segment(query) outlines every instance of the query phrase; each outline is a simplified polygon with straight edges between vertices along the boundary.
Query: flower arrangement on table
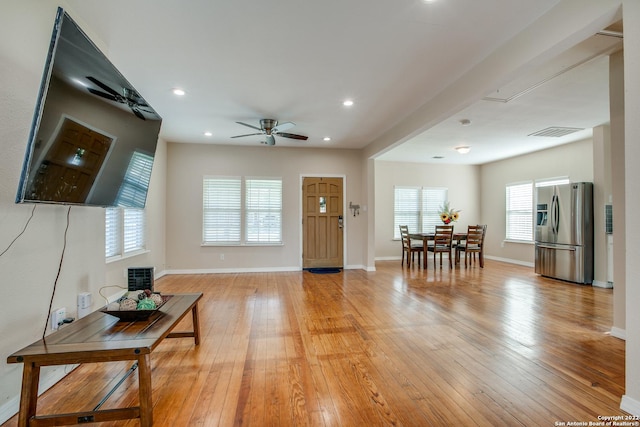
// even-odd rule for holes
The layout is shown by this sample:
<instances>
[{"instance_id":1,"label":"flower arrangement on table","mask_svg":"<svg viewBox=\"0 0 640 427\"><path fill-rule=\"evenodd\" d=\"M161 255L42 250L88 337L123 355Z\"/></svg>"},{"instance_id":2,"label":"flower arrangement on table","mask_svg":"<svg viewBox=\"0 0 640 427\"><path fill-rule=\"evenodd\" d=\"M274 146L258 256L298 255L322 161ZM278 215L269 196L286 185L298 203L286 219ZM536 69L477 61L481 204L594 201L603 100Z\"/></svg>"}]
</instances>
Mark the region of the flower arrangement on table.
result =
<instances>
[{"instance_id":1,"label":"flower arrangement on table","mask_svg":"<svg viewBox=\"0 0 640 427\"><path fill-rule=\"evenodd\" d=\"M440 218L443 222L446 225L456 221L459 219L459 214L460 210L455 210L457 209L450 208L449 202L446 202L443 207L440 208Z\"/></svg>"}]
</instances>

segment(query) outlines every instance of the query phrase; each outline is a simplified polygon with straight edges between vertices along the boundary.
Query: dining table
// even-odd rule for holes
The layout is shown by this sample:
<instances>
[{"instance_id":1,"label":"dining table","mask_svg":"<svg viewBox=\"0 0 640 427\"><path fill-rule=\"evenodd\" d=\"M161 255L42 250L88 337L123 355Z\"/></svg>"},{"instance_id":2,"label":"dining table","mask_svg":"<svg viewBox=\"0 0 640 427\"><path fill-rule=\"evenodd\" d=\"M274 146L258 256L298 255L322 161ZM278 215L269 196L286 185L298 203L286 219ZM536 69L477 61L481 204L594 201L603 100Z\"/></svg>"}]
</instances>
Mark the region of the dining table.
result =
<instances>
[{"instance_id":1,"label":"dining table","mask_svg":"<svg viewBox=\"0 0 640 427\"><path fill-rule=\"evenodd\" d=\"M427 260L428 242L434 240L435 234L434 232L428 232L424 233L409 233L408 237L411 240L421 240L423 243L423 268L426 269L427 267ZM460 243L466 239L468 233L462 232L454 232L452 240L455 242L452 247Z\"/></svg>"}]
</instances>

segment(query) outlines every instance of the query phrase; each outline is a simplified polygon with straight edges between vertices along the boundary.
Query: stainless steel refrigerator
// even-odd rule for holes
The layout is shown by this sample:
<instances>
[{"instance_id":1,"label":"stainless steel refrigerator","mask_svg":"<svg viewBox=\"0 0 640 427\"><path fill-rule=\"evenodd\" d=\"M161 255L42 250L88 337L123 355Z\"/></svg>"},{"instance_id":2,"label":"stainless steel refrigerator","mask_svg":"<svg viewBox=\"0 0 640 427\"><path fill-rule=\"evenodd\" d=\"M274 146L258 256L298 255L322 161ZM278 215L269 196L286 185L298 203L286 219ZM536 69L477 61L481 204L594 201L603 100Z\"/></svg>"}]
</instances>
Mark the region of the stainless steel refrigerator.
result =
<instances>
[{"instance_id":1,"label":"stainless steel refrigerator","mask_svg":"<svg viewBox=\"0 0 640 427\"><path fill-rule=\"evenodd\" d=\"M594 231L593 222L593 183L581 182L554 186L540 187L536 189L535 262L535 272L545 276L582 284L591 284L593 280L594 261L593 236Z\"/></svg>"}]
</instances>

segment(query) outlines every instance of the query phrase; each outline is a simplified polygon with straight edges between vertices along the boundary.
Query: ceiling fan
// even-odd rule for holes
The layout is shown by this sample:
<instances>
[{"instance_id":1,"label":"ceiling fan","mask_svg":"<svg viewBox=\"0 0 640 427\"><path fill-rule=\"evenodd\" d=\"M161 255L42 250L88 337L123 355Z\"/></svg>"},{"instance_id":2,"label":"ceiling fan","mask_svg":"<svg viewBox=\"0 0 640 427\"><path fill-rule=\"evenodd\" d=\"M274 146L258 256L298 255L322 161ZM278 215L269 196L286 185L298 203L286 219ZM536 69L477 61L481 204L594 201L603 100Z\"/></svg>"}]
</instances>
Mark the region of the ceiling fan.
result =
<instances>
[{"instance_id":1,"label":"ceiling fan","mask_svg":"<svg viewBox=\"0 0 640 427\"><path fill-rule=\"evenodd\" d=\"M279 124L277 120L271 119L260 119L260 128L243 122L235 122L259 131L258 133L254 133L234 136L230 138L236 138L257 135L265 135L267 140L262 143L269 145L275 145L275 135L287 138L302 140L307 140L309 137L301 135L282 132L295 126L295 123L291 122L286 122Z\"/></svg>"},{"instance_id":2,"label":"ceiling fan","mask_svg":"<svg viewBox=\"0 0 640 427\"><path fill-rule=\"evenodd\" d=\"M155 111L146 109L144 107L150 107L138 93L133 89L122 87L122 93L118 92L94 77L88 76L86 78L93 83L105 91L105 92L91 88L87 88L89 92L93 94L114 102L125 104L129 107L136 116L142 120L146 120L146 119L143 113L144 112L156 115Z\"/></svg>"}]
</instances>

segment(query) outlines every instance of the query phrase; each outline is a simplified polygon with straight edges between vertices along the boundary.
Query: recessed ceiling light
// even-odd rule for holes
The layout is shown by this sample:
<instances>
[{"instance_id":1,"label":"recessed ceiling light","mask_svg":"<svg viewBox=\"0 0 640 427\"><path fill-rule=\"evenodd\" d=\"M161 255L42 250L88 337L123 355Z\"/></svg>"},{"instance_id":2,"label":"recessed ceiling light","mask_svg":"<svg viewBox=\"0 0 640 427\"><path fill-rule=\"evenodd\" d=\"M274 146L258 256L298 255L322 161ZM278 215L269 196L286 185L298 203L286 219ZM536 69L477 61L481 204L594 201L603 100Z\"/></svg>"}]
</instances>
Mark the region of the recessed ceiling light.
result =
<instances>
[{"instance_id":1,"label":"recessed ceiling light","mask_svg":"<svg viewBox=\"0 0 640 427\"><path fill-rule=\"evenodd\" d=\"M212 132L207 131L203 133L205 134L204 135L208 137L212 136Z\"/></svg>"},{"instance_id":2,"label":"recessed ceiling light","mask_svg":"<svg viewBox=\"0 0 640 427\"><path fill-rule=\"evenodd\" d=\"M425 3L433 3L437 1L438 0L421 0Z\"/></svg>"},{"instance_id":3,"label":"recessed ceiling light","mask_svg":"<svg viewBox=\"0 0 640 427\"><path fill-rule=\"evenodd\" d=\"M462 154L466 154L470 152L470 148L472 147L466 146L457 146L459 147L455 147L455 149L458 153Z\"/></svg>"},{"instance_id":4,"label":"recessed ceiling light","mask_svg":"<svg viewBox=\"0 0 640 427\"><path fill-rule=\"evenodd\" d=\"M324 137L323 140L324 141L329 142L327 141L331 141L331 138L329 137Z\"/></svg>"},{"instance_id":5,"label":"recessed ceiling light","mask_svg":"<svg viewBox=\"0 0 640 427\"><path fill-rule=\"evenodd\" d=\"M345 100L343 103L344 106L348 106L348 107L353 105L354 104L353 100Z\"/></svg>"},{"instance_id":6,"label":"recessed ceiling light","mask_svg":"<svg viewBox=\"0 0 640 427\"><path fill-rule=\"evenodd\" d=\"M182 89L178 88L174 88L172 91L175 95L180 96L186 95L185 94L186 92Z\"/></svg>"}]
</instances>

